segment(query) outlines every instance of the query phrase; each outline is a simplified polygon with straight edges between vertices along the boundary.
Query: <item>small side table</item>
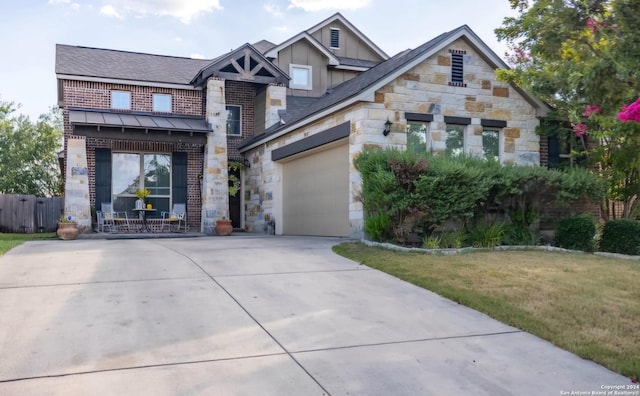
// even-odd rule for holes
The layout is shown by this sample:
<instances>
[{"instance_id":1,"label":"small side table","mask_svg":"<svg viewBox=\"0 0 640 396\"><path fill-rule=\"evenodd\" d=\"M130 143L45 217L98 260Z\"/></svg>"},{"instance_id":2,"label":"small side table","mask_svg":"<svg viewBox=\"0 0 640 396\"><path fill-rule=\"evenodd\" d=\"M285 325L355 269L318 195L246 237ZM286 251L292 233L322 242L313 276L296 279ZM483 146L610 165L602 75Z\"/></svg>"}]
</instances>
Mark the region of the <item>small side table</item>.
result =
<instances>
[{"instance_id":1,"label":"small side table","mask_svg":"<svg viewBox=\"0 0 640 396\"><path fill-rule=\"evenodd\" d=\"M147 213L151 212L155 212L158 210L156 209L138 208L134 208L133 210L134 212L138 212L139 216L142 221L141 232L144 228L147 232L151 232L150 228L147 222Z\"/></svg>"}]
</instances>

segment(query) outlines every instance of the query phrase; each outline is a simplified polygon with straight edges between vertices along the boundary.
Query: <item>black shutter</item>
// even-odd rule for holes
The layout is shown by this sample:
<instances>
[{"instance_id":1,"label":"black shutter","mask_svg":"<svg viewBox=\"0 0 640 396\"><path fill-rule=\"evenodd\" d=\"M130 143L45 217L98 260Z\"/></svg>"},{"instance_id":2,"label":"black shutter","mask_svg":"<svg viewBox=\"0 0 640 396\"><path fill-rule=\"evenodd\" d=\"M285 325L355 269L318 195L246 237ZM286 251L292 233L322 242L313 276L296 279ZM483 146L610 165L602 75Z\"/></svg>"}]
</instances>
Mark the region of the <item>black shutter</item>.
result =
<instances>
[{"instance_id":1,"label":"black shutter","mask_svg":"<svg viewBox=\"0 0 640 396\"><path fill-rule=\"evenodd\" d=\"M173 204L178 203L183 203L187 204L187 153L183 152L172 152L172 200Z\"/></svg>"},{"instance_id":2,"label":"black shutter","mask_svg":"<svg viewBox=\"0 0 640 396\"><path fill-rule=\"evenodd\" d=\"M548 168L557 168L560 163L560 141L559 137L555 134L548 136Z\"/></svg>"},{"instance_id":3,"label":"black shutter","mask_svg":"<svg viewBox=\"0 0 640 396\"><path fill-rule=\"evenodd\" d=\"M112 170L111 165L111 150L104 148L96 148L95 153L95 185L96 195L95 206L97 210L101 210L101 204L111 202L111 174Z\"/></svg>"}]
</instances>

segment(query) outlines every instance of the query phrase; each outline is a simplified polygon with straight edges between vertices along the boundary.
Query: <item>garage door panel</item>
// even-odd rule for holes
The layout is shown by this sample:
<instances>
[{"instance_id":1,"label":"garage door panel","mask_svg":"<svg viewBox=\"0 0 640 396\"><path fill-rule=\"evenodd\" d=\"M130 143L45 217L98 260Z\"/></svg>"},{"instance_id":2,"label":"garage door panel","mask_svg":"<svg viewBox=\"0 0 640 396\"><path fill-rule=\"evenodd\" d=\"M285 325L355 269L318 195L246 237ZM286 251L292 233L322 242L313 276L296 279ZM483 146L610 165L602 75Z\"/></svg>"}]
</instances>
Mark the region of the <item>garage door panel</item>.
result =
<instances>
[{"instance_id":1,"label":"garage door panel","mask_svg":"<svg viewBox=\"0 0 640 396\"><path fill-rule=\"evenodd\" d=\"M283 164L283 233L293 235L349 236L348 210L349 206L349 159L348 144L340 146L323 151L317 152L290 162Z\"/></svg>"}]
</instances>

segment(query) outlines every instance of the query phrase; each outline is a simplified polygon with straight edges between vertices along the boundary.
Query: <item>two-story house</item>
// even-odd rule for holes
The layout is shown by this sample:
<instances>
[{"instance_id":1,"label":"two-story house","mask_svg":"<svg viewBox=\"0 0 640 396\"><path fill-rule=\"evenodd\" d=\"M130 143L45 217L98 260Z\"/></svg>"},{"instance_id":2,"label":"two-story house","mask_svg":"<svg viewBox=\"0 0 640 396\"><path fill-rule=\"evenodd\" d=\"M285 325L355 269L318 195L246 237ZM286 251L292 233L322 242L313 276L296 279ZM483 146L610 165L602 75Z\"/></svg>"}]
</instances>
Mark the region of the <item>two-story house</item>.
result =
<instances>
[{"instance_id":1,"label":"two-story house","mask_svg":"<svg viewBox=\"0 0 640 396\"><path fill-rule=\"evenodd\" d=\"M160 211L169 209L173 203L186 203L189 227L211 233L216 220L225 216L232 219L235 227L261 232L266 222L274 220L277 234L361 236L363 227L363 211L359 197L361 178L351 162L364 148L373 147L470 154L496 157L503 163L539 165L545 148L534 131L538 123L537 116L549 110L544 104L519 88L495 80L494 69L508 66L465 25L445 33L416 48L390 57L339 13L277 45L266 41L244 45L211 61L63 45L57 45L56 68L60 106L64 108L65 136L65 208L85 226L90 226L90 207L111 201L118 211L133 208L136 190L143 187L151 190L150 202ZM247 164L239 174L242 190L234 198L228 195L228 164L230 160Z\"/></svg>"}]
</instances>

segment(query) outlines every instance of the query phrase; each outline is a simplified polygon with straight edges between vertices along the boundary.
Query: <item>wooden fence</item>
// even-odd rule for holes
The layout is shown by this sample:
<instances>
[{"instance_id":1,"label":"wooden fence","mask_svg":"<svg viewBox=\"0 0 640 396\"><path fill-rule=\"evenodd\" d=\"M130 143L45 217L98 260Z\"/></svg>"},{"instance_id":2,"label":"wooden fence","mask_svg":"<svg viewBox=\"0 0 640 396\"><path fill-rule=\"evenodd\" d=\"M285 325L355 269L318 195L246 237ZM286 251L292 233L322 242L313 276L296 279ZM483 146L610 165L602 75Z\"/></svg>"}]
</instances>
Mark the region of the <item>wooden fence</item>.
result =
<instances>
[{"instance_id":1,"label":"wooden fence","mask_svg":"<svg viewBox=\"0 0 640 396\"><path fill-rule=\"evenodd\" d=\"M48 198L36 197L32 195L0 194L0 232L21 233L55 232L57 226L57 222L64 210L64 197L54 197Z\"/></svg>"}]
</instances>

